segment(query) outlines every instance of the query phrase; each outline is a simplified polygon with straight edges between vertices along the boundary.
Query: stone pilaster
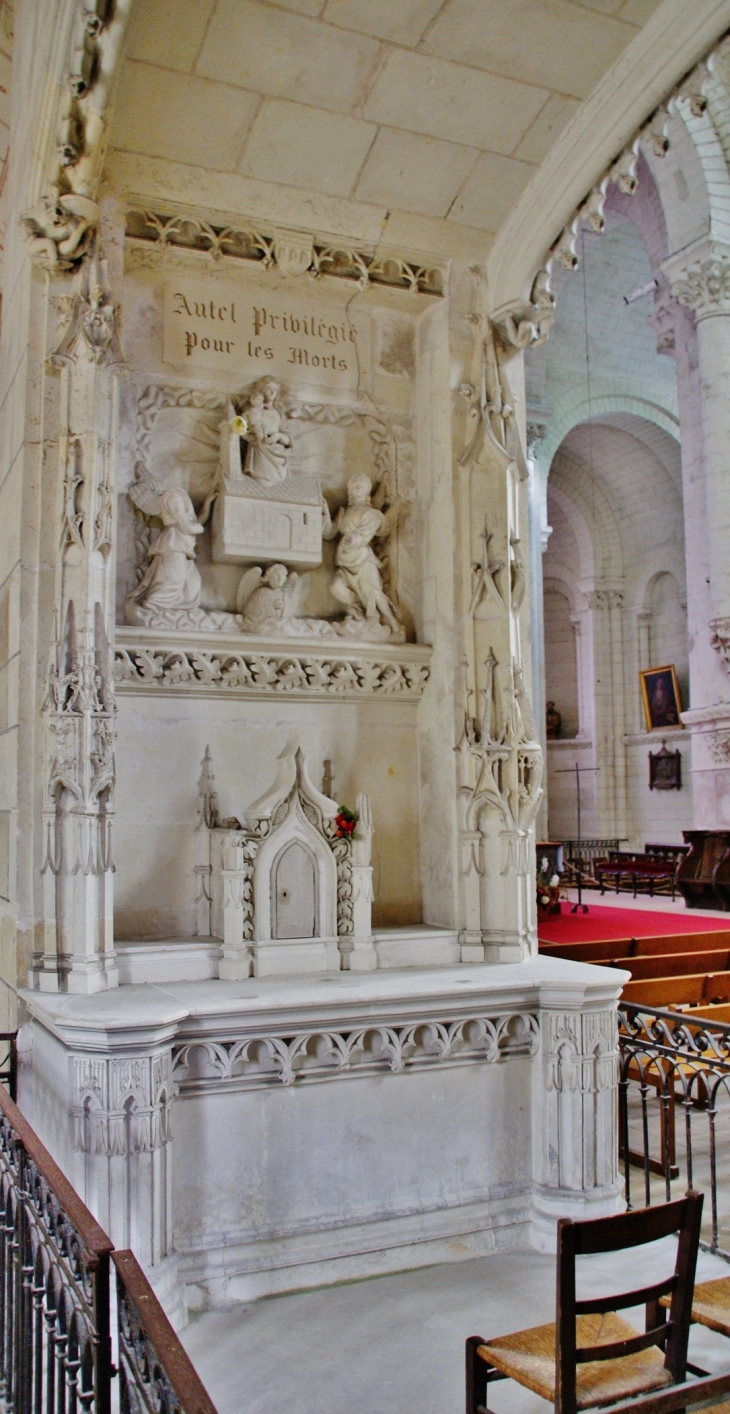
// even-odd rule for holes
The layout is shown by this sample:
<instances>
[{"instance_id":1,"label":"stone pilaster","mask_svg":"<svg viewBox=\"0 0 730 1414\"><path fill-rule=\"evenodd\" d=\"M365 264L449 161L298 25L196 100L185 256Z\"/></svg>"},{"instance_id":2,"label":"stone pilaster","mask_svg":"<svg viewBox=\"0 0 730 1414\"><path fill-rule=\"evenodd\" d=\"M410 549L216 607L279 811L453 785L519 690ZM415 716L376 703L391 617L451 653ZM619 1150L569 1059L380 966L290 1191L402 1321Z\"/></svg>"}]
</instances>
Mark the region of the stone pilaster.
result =
<instances>
[{"instance_id":1,"label":"stone pilaster","mask_svg":"<svg viewBox=\"0 0 730 1414\"><path fill-rule=\"evenodd\" d=\"M54 498L59 550L55 571L56 638L51 657L44 709L47 767L44 808L44 918L41 943L34 956L35 981L40 990L65 990L92 993L118 984L113 942L112 879L114 869L112 839L115 720L114 686L110 642L113 638L114 452L117 417L117 375L124 365L118 334L117 308L110 294L106 262L94 253L82 263L71 290L60 293L58 343L49 363L59 374L58 472Z\"/></svg>"},{"instance_id":2,"label":"stone pilaster","mask_svg":"<svg viewBox=\"0 0 730 1414\"><path fill-rule=\"evenodd\" d=\"M459 393L464 410L453 418L459 536L457 593L463 637L462 700L457 735L461 843L460 920L463 960L519 961L536 949L535 863L534 858L535 822L542 798L543 753L532 707L532 667L528 548L530 534L529 471L517 426L515 406L524 397L521 351L532 338L529 322L520 324L521 336L508 320L490 318L486 282L477 270L463 275L460 293L469 311L459 314L473 336Z\"/></svg>"},{"instance_id":3,"label":"stone pilaster","mask_svg":"<svg viewBox=\"0 0 730 1414\"><path fill-rule=\"evenodd\" d=\"M533 1242L544 1250L555 1250L555 1218L559 1215L601 1216L623 1207L618 1161L617 1063L618 1049L616 999L626 973L612 985L601 986L594 983L595 969L580 969L590 976L582 986L578 972L559 987L557 979L545 982L541 988L541 1065L534 1078L535 1210Z\"/></svg>"}]
</instances>

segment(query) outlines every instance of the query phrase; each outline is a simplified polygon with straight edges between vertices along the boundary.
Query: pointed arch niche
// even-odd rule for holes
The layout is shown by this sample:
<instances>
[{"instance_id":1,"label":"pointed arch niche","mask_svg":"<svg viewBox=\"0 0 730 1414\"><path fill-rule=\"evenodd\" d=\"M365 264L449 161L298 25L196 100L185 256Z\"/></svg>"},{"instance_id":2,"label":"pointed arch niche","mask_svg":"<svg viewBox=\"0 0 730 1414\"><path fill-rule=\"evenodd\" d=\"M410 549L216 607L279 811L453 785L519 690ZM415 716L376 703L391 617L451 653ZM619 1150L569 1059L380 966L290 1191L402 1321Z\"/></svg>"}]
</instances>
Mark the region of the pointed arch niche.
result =
<instances>
[{"instance_id":1,"label":"pointed arch niche","mask_svg":"<svg viewBox=\"0 0 730 1414\"><path fill-rule=\"evenodd\" d=\"M322 949L332 951L331 964L338 968L337 937L337 868L331 846L305 815L299 793L293 790L282 818L275 819L270 835L264 840L258 852L254 868L254 943L270 943L318 939Z\"/></svg>"}]
</instances>

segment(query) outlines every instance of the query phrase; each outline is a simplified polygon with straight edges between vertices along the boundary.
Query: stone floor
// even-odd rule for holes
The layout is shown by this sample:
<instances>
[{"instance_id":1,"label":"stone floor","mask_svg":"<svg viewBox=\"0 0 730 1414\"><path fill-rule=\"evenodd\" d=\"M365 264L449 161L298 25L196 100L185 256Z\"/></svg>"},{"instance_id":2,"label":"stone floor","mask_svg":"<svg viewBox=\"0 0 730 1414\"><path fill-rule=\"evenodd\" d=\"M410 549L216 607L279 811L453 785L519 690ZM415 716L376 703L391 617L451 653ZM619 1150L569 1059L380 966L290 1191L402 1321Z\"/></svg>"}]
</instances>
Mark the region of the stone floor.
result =
<instances>
[{"instance_id":1,"label":"stone floor","mask_svg":"<svg viewBox=\"0 0 730 1414\"><path fill-rule=\"evenodd\" d=\"M182 1338L220 1414L355 1414L462 1414L464 1337L473 1333L492 1336L554 1319L555 1262L551 1257L523 1252L499 1255L264 1300L204 1314L191 1321ZM582 1259L579 1293L622 1290L625 1284L626 1260L620 1257ZM692 1330L690 1350L696 1362L712 1372L730 1368L730 1341L698 1327ZM489 1403L499 1414L538 1414L552 1407L527 1391L507 1383L496 1385ZM641 1249L641 1263L634 1267L637 1287L672 1265L674 1244L662 1243ZM727 1263L700 1253L698 1280L728 1275Z\"/></svg>"}]
</instances>

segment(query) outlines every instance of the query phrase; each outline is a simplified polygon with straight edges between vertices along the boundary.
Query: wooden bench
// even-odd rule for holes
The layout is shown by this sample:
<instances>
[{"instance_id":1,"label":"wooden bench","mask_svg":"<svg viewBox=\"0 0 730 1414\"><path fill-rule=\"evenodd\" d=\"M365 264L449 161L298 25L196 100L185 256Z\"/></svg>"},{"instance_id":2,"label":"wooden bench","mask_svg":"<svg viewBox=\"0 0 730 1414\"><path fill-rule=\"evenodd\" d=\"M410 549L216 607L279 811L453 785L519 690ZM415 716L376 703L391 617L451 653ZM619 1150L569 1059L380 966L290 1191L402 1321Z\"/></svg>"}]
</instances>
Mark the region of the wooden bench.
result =
<instances>
[{"instance_id":1,"label":"wooden bench","mask_svg":"<svg viewBox=\"0 0 730 1414\"><path fill-rule=\"evenodd\" d=\"M627 970L631 973L633 980L637 981L699 973L721 973L730 970L730 948L703 952L668 953L640 957L611 959L606 965Z\"/></svg>"},{"instance_id":2,"label":"wooden bench","mask_svg":"<svg viewBox=\"0 0 730 1414\"><path fill-rule=\"evenodd\" d=\"M617 961L622 958L645 957L659 954L700 952L730 948L730 929L692 934L670 935L568 943L541 942L538 949L541 955L586 962Z\"/></svg>"},{"instance_id":3,"label":"wooden bench","mask_svg":"<svg viewBox=\"0 0 730 1414\"><path fill-rule=\"evenodd\" d=\"M715 1022L730 1023L730 1004L726 1003L718 1003L720 1004L704 1006L692 1011L692 1020L702 1019Z\"/></svg>"},{"instance_id":4,"label":"wooden bench","mask_svg":"<svg viewBox=\"0 0 730 1414\"><path fill-rule=\"evenodd\" d=\"M699 973L681 976L672 976L647 980L632 980L623 987L622 1000L661 1009L707 1005L730 1001L730 971L719 973Z\"/></svg>"}]
</instances>

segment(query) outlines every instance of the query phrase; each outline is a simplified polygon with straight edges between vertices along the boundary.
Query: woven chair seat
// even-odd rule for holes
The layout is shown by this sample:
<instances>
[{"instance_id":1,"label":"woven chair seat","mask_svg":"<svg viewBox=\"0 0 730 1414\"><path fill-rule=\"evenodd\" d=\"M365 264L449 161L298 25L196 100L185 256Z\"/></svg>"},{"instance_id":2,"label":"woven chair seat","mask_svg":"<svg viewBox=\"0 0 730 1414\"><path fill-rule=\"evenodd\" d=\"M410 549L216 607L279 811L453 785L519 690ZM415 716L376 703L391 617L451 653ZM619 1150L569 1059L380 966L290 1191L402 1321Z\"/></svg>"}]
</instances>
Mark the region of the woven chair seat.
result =
<instances>
[{"instance_id":1,"label":"woven chair seat","mask_svg":"<svg viewBox=\"0 0 730 1414\"><path fill-rule=\"evenodd\" d=\"M707 1326L726 1336L730 1336L730 1277L695 1285L692 1307L692 1320Z\"/></svg>"},{"instance_id":2,"label":"woven chair seat","mask_svg":"<svg viewBox=\"0 0 730 1414\"><path fill-rule=\"evenodd\" d=\"M692 1306L692 1321L706 1326L730 1338L730 1277L718 1279L695 1285ZM668 1298L662 1298L660 1304L666 1308L669 1304Z\"/></svg>"},{"instance_id":3,"label":"woven chair seat","mask_svg":"<svg viewBox=\"0 0 730 1414\"><path fill-rule=\"evenodd\" d=\"M588 1362L577 1367L576 1378L577 1408L584 1409L599 1407L670 1385L673 1379L664 1365L663 1353L655 1346L645 1350L614 1359ZM550 1403L555 1402L556 1366L555 1362L556 1328L552 1323L495 1339L478 1347L479 1356L506 1376L511 1377ZM579 1347L610 1343L636 1337L637 1329L615 1313L582 1315L576 1318L576 1338Z\"/></svg>"}]
</instances>

